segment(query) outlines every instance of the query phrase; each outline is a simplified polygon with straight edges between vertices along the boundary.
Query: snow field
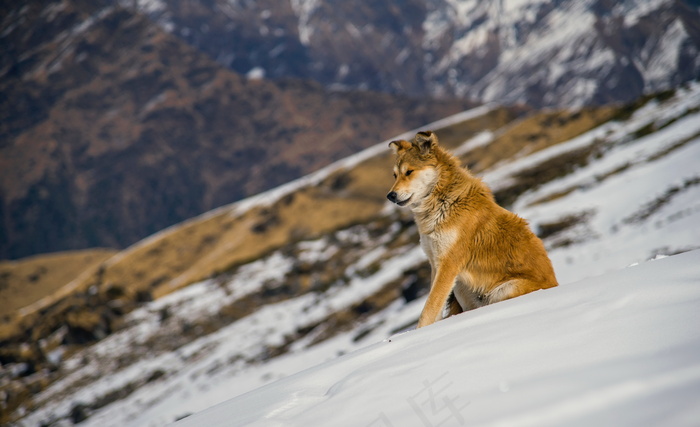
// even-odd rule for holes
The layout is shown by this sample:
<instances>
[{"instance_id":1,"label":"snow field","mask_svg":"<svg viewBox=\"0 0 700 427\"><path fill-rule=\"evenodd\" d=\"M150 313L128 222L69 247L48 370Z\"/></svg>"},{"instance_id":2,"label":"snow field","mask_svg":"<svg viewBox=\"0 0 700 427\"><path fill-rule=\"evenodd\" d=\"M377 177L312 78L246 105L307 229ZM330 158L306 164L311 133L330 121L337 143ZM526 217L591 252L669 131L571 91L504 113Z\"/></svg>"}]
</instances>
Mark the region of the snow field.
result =
<instances>
[{"instance_id":1,"label":"snow field","mask_svg":"<svg viewBox=\"0 0 700 427\"><path fill-rule=\"evenodd\" d=\"M417 426L430 424L535 426L558 425L651 425L655 424L690 425L700 417L696 403L700 392L700 330L695 325L700 324L700 251L694 251L524 296L453 317L426 328L400 335L255 390L180 421L179 426L213 425L290 426L324 425L331 419L334 425L363 426Z\"/></svg>"}]
</instances>

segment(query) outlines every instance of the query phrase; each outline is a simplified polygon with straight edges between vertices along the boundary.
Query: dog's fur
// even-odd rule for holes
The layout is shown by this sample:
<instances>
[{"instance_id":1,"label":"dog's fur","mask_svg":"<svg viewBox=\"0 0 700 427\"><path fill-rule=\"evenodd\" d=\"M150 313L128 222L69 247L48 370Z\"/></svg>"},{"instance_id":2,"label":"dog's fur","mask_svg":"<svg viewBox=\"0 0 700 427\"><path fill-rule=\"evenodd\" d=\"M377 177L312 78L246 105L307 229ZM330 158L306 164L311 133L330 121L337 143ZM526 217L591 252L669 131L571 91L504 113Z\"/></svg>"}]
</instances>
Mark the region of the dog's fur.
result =
<instances>
[{"instance_id":1,"label":"dog's fur","mask_svg":"<svg viewBox=\"0 0 700 427\"><path fill-rule=\"evenodd\" d=\"M498 205L488 187L462 167L458 159L439 146L436 135L430 131L418 133L412 142L400 140L389 143L397 155L394 170L396 180L387 198L401 206L407 206L413 211L420 235L421 245L429 260L431 268L431 288L418 323L419 328L441 320L446 307L448 316L488 304L519 296L536 290L558 286L553 269L542 242L530 229L526 221Z\"/></svg>"}]
</instances>

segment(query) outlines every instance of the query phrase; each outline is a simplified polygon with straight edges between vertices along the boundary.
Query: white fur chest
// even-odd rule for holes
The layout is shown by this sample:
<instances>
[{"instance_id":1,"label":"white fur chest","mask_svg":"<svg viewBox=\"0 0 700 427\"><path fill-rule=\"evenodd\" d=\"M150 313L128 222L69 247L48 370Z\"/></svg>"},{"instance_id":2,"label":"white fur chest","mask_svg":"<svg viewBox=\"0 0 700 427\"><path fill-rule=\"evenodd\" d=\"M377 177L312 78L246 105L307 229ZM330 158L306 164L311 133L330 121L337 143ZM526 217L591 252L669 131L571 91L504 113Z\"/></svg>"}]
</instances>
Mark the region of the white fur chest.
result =
<instances>
[{"instance_id":1,"label":"white fur chest","mask_svg":"<svg viewBox=\"0 0 700 427\"><path fill-rule=\"evenodd\" d=\"M446 252L449 251L457 240L458 234L456 230L442 230L420 235L420 243L423 250L433 265L437 265L437 261L443 257Z\"/></svg>"}]
</instances>

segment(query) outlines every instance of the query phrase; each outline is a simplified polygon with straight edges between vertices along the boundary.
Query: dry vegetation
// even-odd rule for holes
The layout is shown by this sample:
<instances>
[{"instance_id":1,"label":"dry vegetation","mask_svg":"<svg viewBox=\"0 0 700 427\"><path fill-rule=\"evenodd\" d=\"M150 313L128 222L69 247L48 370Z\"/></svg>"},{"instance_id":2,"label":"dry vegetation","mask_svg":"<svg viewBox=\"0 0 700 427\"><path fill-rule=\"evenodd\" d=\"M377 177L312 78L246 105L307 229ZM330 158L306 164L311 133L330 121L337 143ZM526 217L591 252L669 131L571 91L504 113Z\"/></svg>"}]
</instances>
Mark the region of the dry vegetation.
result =
<instances>
[{"instance_id":1,"label":"dry vegetation","mask_svg":"<svg viewBox=\"0 0 700 427\"><path fill-rule=\"evenodd\" d=\"M573 138L612 118L616 113L616 109L612 107L602 107L600 108L586 108L575 111L544 111L532 115L511 125L500 134L488 145L471 150L464 156L465 162L473 172L478 173L494 165L504 159L513 159L519 156L532 153Z\"/></svg>"},{"instance_id":2,"label":"dry vegetation","mask_svg":"<svg viewBox=\"0 0 700 427\"><path fill-rule=\"evenodd\" d=\"M530 116L511 125L495 136L494 140L487 145L473 149L462 156L465 164L476 174L496 164L503 159L514 159L522 155L529 154L571 139L611 119L618 111L612 107L603 107L599 108L587 108L575 111L545 111ZM595 154L598 147L594 145L578 150L564 153L540 164L515 176L516 183L509 187L495 191L496 201L508 208L518 196L529 190L566 174L578 166L586 164Z\"/></svg>"},{"instance_id":3,"label":"dry vegetation","mask_svg":"<svg viewBox=\"0 0 700 427\"><path fill-rule=\"evenodd\" d=\"M35 303L48 295L58 291L74 279L81 273L94 268L118 251L110 249L91 249L79 251L63 252L32 257L16 261L0 261L0 318L5 319L18 310Z\"/></svg>"}]
</instances>

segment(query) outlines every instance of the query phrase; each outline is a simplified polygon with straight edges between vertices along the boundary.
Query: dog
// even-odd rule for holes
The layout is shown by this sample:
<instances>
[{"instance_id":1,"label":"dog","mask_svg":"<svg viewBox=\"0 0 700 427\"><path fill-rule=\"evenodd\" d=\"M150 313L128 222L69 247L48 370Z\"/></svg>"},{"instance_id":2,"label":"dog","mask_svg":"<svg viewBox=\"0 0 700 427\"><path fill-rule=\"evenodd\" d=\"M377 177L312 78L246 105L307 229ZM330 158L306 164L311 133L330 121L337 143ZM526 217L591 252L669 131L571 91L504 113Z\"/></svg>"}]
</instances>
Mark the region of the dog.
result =
<instances>
[{"instance_id":1,"label":"dog","mask_svg":"<svg viewBox=\"0 0 700 427\"><path fill-rule=\"evenodd\" d=\"M525 220L498 205L488 186L461 166L458 159L439 145L437 136L431 131L418 132L412 142L404 140L392 141L389 145L397 155L394 170L395 181L387 197L392 203L412 209L420 236L420 244L431 265L431 285L428 297L419 319L418 328L424 327L451 315L558 285L551 262L542 242L530 229Z\"/></svg>"}]
</instances>

